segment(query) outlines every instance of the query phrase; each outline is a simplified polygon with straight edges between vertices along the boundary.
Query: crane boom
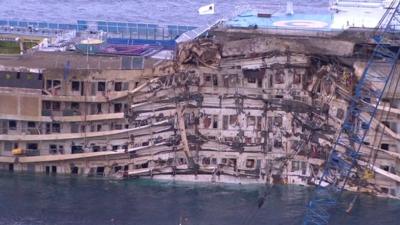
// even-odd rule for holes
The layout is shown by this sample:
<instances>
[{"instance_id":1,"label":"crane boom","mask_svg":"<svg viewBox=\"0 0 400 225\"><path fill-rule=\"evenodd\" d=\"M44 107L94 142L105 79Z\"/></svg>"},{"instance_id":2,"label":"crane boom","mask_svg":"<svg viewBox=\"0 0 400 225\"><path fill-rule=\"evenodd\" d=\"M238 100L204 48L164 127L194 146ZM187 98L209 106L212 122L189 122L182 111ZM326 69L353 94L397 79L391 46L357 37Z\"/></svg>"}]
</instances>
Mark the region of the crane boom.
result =
<instances>
[{"instance_id":1,"label":"crane boom","mask_svg":"<svg viewBox=\"0 0 400 225\"><path fill-rule=\"evenodd\" d=\"M400 53L400 48L392 49L383 38L392 37L396 38L396 27L398 30L400 23L400 9L398 0L394 0L388 10L380 21L375 31L374 39L376 42L376 46L355 88L355 91L347 110L346 116L325 165L322 175L319 180L314 195L308 205L303 221L303 225L328 225L330 217L329 210L335 206L349 179L354 173L353 169L357 163L361 156L360 151L372 122L377 112L377 109L390 80L392 79Z\"/></svg>"}]
</instances>

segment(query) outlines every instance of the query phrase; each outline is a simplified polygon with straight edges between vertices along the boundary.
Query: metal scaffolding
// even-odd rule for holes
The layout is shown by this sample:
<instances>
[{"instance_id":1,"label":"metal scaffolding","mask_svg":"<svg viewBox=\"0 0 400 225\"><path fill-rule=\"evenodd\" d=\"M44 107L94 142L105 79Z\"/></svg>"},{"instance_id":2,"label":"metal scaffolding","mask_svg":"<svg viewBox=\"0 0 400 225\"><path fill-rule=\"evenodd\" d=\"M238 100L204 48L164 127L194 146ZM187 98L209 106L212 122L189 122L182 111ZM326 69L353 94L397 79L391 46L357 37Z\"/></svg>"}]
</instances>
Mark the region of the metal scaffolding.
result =
<instances>
[{"instance_id":1,"label":"metal scaffolding","mask_svg":"<svg viewBox=\"0 0 400 225\"><path fill-rule=\"evenodd\" d=\"M355 87L354 94L352 98L343 124L324 167L323 173L320 179L314 195L307 207L306 213L303 221L303 225L327 225L330 218L330 211L338 202L348 180L352 178L359 179L355 175L355 168L362 156L361 152L361 148L365 142L366 136L376 114L379 105L390 80L392 79L400 53L400 48L395 49L390 46L382 43L388 40L393 41L397 41L398 35L396 28L400 22L400 3L394 0L391 5L378 25L374 39L376 42L376 46L360 79Z\"/></svg>"}]
</instances>

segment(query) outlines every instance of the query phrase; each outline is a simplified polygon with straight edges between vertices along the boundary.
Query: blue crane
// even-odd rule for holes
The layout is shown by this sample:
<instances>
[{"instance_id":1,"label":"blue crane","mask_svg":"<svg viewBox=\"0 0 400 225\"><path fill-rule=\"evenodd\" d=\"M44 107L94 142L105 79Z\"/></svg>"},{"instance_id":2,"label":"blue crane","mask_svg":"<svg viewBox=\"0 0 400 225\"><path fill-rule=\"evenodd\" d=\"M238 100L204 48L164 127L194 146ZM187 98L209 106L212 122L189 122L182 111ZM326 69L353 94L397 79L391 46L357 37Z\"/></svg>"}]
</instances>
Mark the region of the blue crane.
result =
<instances>
[{"instance_id":1,"label":"blue crane","mask_svg":"<svg viewBox=\"0 0 400 225\"><path fill-rule=\"evenodd\" d=\"M374 39L376 46L354 90L354 94L349 104L345 118L335 142L330 152L312 199L307 206L306 212L303 221L303 225L328 225L330 217L330 211L338 202L347 182L355 173L355 168L362 155L360 151L372 122L377 112L378 105L379 105L390 80L392 79L400 53L400 48L389 46L390 41L400 41L399 27L400 23L400 2L394 0L380 21L374 33Z\"/></svg>"}]
</instances>

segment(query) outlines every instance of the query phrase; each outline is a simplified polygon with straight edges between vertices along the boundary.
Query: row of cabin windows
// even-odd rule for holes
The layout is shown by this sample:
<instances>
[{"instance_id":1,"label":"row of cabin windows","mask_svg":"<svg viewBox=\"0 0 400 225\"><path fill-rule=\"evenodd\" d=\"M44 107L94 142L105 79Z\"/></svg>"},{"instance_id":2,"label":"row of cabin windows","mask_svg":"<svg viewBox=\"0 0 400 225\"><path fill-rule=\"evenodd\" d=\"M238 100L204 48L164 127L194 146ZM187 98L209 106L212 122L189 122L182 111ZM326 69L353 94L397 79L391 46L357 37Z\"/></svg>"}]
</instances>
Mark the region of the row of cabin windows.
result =
<instances>
[{"instance_id":1,"label":"row of cabin windows","mask_svg":"<svg viewBox=\"0 0 400 225\"><path fill-rule=\"evenodd\" d=\"M24 73L25 77L23 77L21 75L21 72L17 72L16 74L5 74L5 76L0 76L0 78L4 77L7 80L9 80L13 78L13 75L15 75L15 79L21 79L21 76L22 78L23 79L25 78L27 80L33 80L36 76L38 81L43 79L43 74L39 73L39 74L28 73Z\"/></svg>"},{"instance_id":2,"label":"row of cabin windows","mask_svg":"<svg viewBox=\"0 0 400 225\"><path fill-rule=\"evenodd\" d=\"M217 158L213 158L206 157L202 158L202 164L205 165L216 165L217 163ZM222 158L221 161L222 164L233 166L236 166L236 159L234 158L229 158L231 159L226 158ZM256 160L254 159L247 159L245 164L246 168L250 169L254 168L256 164ZM260 160L257 160L257 164L258 166L262 163L261 162Z\"/></svg>"},{"instance_id":3,"label":"row of cabin windows","mask_svg":"<svg viewBox=\"0 0 400 225\"><path fill-rule=\"evenodd\" d=\"M285 75L284 71L278 71L277 73L272 76L269 76L270 80L270 84L284 84L285 82ZM218 76L215 74L204 74L205 78L205 81L208 85L212 83L212 86L218 86ZM258 78L255 76L247 76L246 79L247 79L247 83L253 84L257 83L257 86L261 88L262 84L263 78ZM300 84L301 82L301 74L295 73L293 75L293 84ZM229 85L225 82L224 83L224 87L225 86Z\"/></svg>"},{"instance_id":4,"label":"row of cabin windows","mask_svg":"<svg viewBox=\"0 0 400 225\"><path fill-rule=\"evenodd\" d=\"M129 86L129 83L127 82L114 82L114 91L119 91L128 90ZM74 91L80 91L81 89L81 85L83 85L83 82L79 81L72 81L71 84L71 90ZM101 82L97 82L97 90L98 92L102 92L106 91L106 82L104 81L99 81ZM96 83L91 83L94 84Z\"/></svg>"},{"instance_id":5,"label":"row of cabin windows","mask_svg":"<svg viewBox=\"0 0 400 225\"><path fill-rule=\"evenodd\" d=\"M50 101L44 101L43 104L43 109L46 110L57 111L61 111L61 104L60 102ZM96 114L103 113L102 108L102 104L100 103L92 103L90 107L90 114ZM118 103L116 103L113 105L114 109L114 113L118 113L123 112L124 109L127 109L128 105L126 104ZM80 110L80 103L76 102L71 102L70 105L70 109L76 111Z\"/></svg>"},{"instance_id":6,"label":"row of cabin windows","mask_svg":"<svg viewBox=\"0 0 400 225\"><path fill-rule=\"evenodd\" d=\"M215 129L219 128L218 121L220 116L216 115L206 115L203 121L204 123L204 127L209 129L212 124L211 128ZM223 119L222 128L224 129L228 129L229 125L233 126L237 123L238 119L238 115L223 115ZM255 126L257 130L258 129L261 129L262 120L262 116L248 116L246 120L247 124L247 126Z\"/></svg>"},{"instance_id":7,"label":"row of cabin windows","mask_svg":"<svg viewBox=\"0 0 400 225\"><path fill-rule=\"evenodd\" d=\"M62 127L60 123L46 123L45 126L45 132L46 134L55 133L61 133L61 127ZM85 132L86 131L86 127L85 125L81 125L78 123L71 123L70 125L71 129L71 133ZM117 124L111 123L111 129L114 130L118 130L127 129L129 128L129 124ZM8 123L8 130L17 130L17 125L18 121L13 120L9 120ZM103 128L101 124L90 125L90 132L97 132L102 131L102 127ZM27 128L30 129L35 129L37 128L37 124L36 122L28 121L27 124Z\"/></svg>"}]
</instances>

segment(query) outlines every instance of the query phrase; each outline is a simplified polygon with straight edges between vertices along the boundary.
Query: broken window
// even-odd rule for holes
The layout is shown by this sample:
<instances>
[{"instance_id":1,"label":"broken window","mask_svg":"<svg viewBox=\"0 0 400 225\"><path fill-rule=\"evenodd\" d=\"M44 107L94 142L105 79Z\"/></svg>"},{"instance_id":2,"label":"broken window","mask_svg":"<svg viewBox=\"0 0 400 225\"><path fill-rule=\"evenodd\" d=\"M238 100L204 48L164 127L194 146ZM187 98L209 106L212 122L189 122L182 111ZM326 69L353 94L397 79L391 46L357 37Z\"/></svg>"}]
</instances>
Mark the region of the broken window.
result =
<instances>
[{"instance_id":1,"label":"broken window","mask_svg":"<svg viewBox=\"0 0 400 225\"><path fill-rule=\"evenodd\" d=\"M254 168L255 162L255 160L253 159L247 159L246 162L246 168Z\"/></svg>"},{"instance_id":2,"label":"broken window","mask_svg":"<svg viewBox=\"0 0 400 225\"><path fill-rule=\"evenodd\" d=\"M36 124L37 123L31 121L27 122L27 124L28 128L32 128L30 129L35 128L36 128Z\"/></svg>"},{"instance_id":3,"label":"broken window","mask_svg":"<svg viewBox=\"0 0 400 225\"><path fill-rule=\"evenodd\" d=\"M97 111L97 113L102 113L102 104L101 103L97 103L96 105Z\"/></svg>"},{"instance_id":4,"label":"broken window","mask_svg":"<svg viewBox=\"0 0 400 225\"><path fill-rule=\"evenodd\" d=\"M13 143L8 141L5 141L4 144L4 151L12 151L13 147Z\"/></svg>"},{"instance_id":5,"label":"broken window","mask_svg":"<svg viewBox=\"0 0 400 225\"><path fill-rule=\"evenodd\" d=\"M229 79L230 81L229 75L223 75L223 86L226 88L230 87L229 86Z\"/></svg>"},{"instance_id":6,"label":"broken window","mask_svg":"<svg viewBox=\"0 0 400 225\"><path fill-rule=\"evenodd\" d=\"M72 91L80 91L80 82L78 81L72 81L71 87Z\"/></svg>"},{"instance_id":7,"label":"broken window","mask_svg":"<svg viewBox=\"0 0 400 225\"><path fill-rule=\"evenodd\" d=\"M105 89L106 83L104 82L98 82L97 90L100 92L104 92L106 88Z\"/></svg>"},{"instance_id":8,"label":"broken window","mask_svg":"<svg viewBox=\"0 0 400 225\"><path fill-rule=\"evenodd\" d=\"M213 115L213 127L214 129L218 128L218 115Z\"/></svg>"},{"instance_id":9,"label":"broken window","mask_svg":"<svg viewBox=\"0 0 400 225\"><path fill-rule=\"evenodd\" d=\"M302 174L305 175L306 175L307 167L307 166L306 162L301 162L301 166Z\"/></svg>"},{"instance_id":10,"label":"broken window","mask_svg":"<svg viewBox=\"0 0 400 225\"><path fill-rule=\"evenodd\" d=\"M218 77L215 73L213 76L213 86L217 87L218 85Z\"/></svg>"},{"instance_id":11,"label":"broken window","mask_svg":"<svg viewBox=\"0 0 400 225\"><path fill-rule=\"evenodd\" d=\"M205 165L210 165L210 158L208 157L204 157L202 160L202 164Z\"/></svg>"},{"instance_id":12,"label":"broken window","mask_svg":"<svg viewBox=\"0 0 400 225\"><path fill-rule=\"evenodd\" d=\"M284 70L280 70L276 71L274 78L275 76L275 84L283 84L284 82L284 77L285 75Z\"/></svg>"},{"instance_id":13,"label":"broken window","mask_svg":"<svg viewBox=\"0 0 400 225\"><path fill-rule=\"evenodd\" d=\"M390 122L388 121L382 121L382 124L386 126L388 128L390 128Z\"/></svg>"},{"instance_id":14,"label":"broken window","mask_svg":"<svg viewBox=\"0 0 400 225\"><path fill-rule=\"evenodd\" d=\"M60 124L58 123L52 123L52 132L55 133L60 133Z\"/></svg>"},{"instance_id":15,"label":"broken window","mask_svg":"<svg viewBox=\"0 0 400 225\"><path fill-rule=\"evenodd\" d=\"M71 109L74 110L79 110L80 106L78 102L72 102L71 105Z\"/></svg>"},{"instance_id":16,"label":"broken window","mask_svg":"<svg viewBox=\"0 0 400 225\"><path fill-rule=\"evenodd\" d=\"M51 102L47 101L44 101L43 104L43 109L47 110L51 110L52 108L51 109L52 105Z\"/></svg>"},{"instance_id":17,"label":"broken window","mask_svg":"<svg viewBox=\"0 0 400 225\"><path fill-rule=\"evenodd\" d=\"M381 149L385 150L389 150L389 144L385 143L382 143L381 145Z\"/></svg>"},{"instance_id":18,"label":"broken window","mask_svg":"<svg viewBox=\"0 0 400 225\"><path fill-rule=\"evenodd\" d=\"M49 154L56 154L57 152L57 145L53 144L50 144L49 147Z\"/></svg>"},{"instance_id":19,"label":"broken window","mask_svg":"<svg viewBox=\"0 0 400 225\"><path fill-rule=\"evenodd\" d=\"M292 161L291 166L292 164L291 171L292 172L294 172L300 170L300 165L299 161Z\"/></svg>"},{"instance_id":20,"label":"broken window","mask_svg":"<svg viewBox=\"0 0 400 225\"><path fill-rule=\"evenodd\" d=\"M274 125L278 127L281 127L283 122L282 116L275 116L274 121Z\"/></svg>"},{"instance_id":21,"label":"broken window","mask_svg":"<svg viewBox=\"0 0 400 225\"><path fill-rule=\"evenodd\" d=\"M124 91L129 89L129 83L127 82L125 82L121 85L123 85L122 87L122 91L123 89Z\"/></svg>"},{"instance_id":22,"label":"broken window","mask_svg":"<svg viewBox=\"0 0 400 225\"><path fill-rule=\"evenodd\" d=\"M233 126L237 123L238 117L237 115L230 115L229 122L230 125Z\"/></svg>"},{"instance_id":23,"label":"broken window","mask_svg":"<svg viewBox=\"0 0 400 225\"><path fill-rule=\"evenodd\" d=\"M301 74L296 72L296 70L294 70L293 75L293 84L300 84L301 82Z\"/></svg>"},{"instance_id":24,"label":"broken window","mask_svg":"<svg viewBox=\"0 0 400 225\"><path fill-rule=\"evenodd\" d=\"M10 125L8 126L9 130L16 130L17 128L17 121L13 120L9 120L8 124Z\"/></svg>"},{"instance_id":25,"label":"broken window","mask_svg":"<svg viewBox=\"0 0 400 225\"><path fill-rule=\"evenodd\" d=\"M77 123L71 123L70 125L71 129L71 133L78 133L79 131L79 124Z\"/></svg>"},{"instance_id":26,"label":"broken window","mask_svg":"<svg viewBox=\"0 0 400 225\"><path fill-rule=\"evenodd\" d=\"M261 130L262 126L262 117L261 116L257 116L257 124L256 128L257 130Z\"/></svg>"},{"instance_id":27,"label":"broken window","mask_svg":"<svg viewBox=\"0 0 400 225\"><path fill-rule=\"evenodd\" d=\"M228 129L228 125L229 117L228 115L223 115L223 128L224 130Z\"/></svg>"},{"instance_id":28,"label":"broken window","mask_svg":"<svg viewBox=\"0 0 400 225\"><path fill-rule=\"evenodd\" d=\"M120 103L115 103L114 106L114 112L117 113L122 112L122 104Z\"/></svg>"},{"instance_id":29,"label":"broken window","mask_svg":"<svg viewBox=\"0 0 400 225\"><path fill-rule=\"evenodd\" d=\"M251 144L252 142L252 138L250 137L245 137L245 143L247 144Z\"/></svg>"},{"instance_id":30,"label":"broken window","mask_svg":"<svg viewBox=\"0 0 400 225\"><path fill-rule=\"evenodd\" d=\"M257 82L258 87L262 87L262 81L264 77L265 73L265 69L256 69L252 70L246 69L247 70L243 70L243 74L246 79L247 77L247 82L250 83L255 84Z\"/></svg>"},{"instance_id":31,"label":"broken window","mask_svg":"<svg viewBox=\"0 0 400 225\"><path fill-rule=\"evenodd\" d=\"M210 116L206 115L205 114L203 121L204 128L209 128L211 124L211 120Z\"/></svg>"},{"instance_id":32,"label":"broken window","mask_svg":"<svg viewBox=\"0 0 400 225\"><path fill-rule=\"evenodd\" d=\"M38 148L38 144L36 143L27 143L27 149L30 150L37 150Z\"/></svg>"},{"instance_id":33,"label":"broken window","mask_svg":"<svg viewBox=\"0 0 400 225\"><path fill-rule=\"evenodd\" d=\"M282 140L280 139L274 139L274 147L277 148L282 148Z\"/></svg>"},{"instance_id":34,"label":"broken window","mask_svg":"<svg viewBox=\"0 0 400 225\"><path fill-rule=\"evenodd\" d=\"M248 78L247 76L248 83L256 83L256 78L253 76L249 76Z\"/></svg>"},{"instance_id":35,"label":"broken window","mask_svg":"<svg viewBox=\"0 0 400 225\"><path fill-rule=\"evenodd\" d=\"M114 86L114 90L117 91L122 91L122 82L115 82Z\"/></svg>"},{"instance_id":36,"label":"broken window","mask_svg":"<svg viewBox=\"0 0 400 225\"><path fill-rule=\"evenodd\" d=\"M336 117L339 119L343 119L344 117L344 110L339 108L338 110L337 108L337 113Z\"/></svg>"},{"instance_id":37,"label":"broken window","mask_svg":"<svg viewBox=\"0 0 400 225\"><path fill-rule=\"evenodd\" d=\"M255 126L256 118L255 116L248 116L247 119L247 126Z\"/></svg>"},{"instance_id":38,"label":"broken window","mask_svg":"<svg viewBox=\"0 0 400 225\"><path fill-rule=\"evenodd\" d=\"M227 164L227 158L222 158L221 163L222 164Z\"/></svg>"},{"instance_id":39,"label":"broken window","mask_svg":"<svg viewBox=\"0 0 400 225\"><path fill-rule=\"evenodd\" d=\"M61 103L59 102L52 102L52 110L55 111L60 111L61 109Z\"/></svg>"},{"instance_id":40,"label":"broken window","mask_svg":"<svg viewBox=\"0 0 400 225\"><path fill-rule=\"evenodd\" d=\"M84 151L82 146L76 145L72 145L71 148L71 152L72 154L83 153Z\"/></svg>"},{"instance_id":41,"label":"broken window","mask_svg":"<svg viewBox=\"0 0 400 225\"><path fill-rule=\"evenodd\" d=\"M257 86L260 88L264 87L263 86L263 79L262 78L260 79L261 78L257 79Z\"/></svg>"}]
</instances>

